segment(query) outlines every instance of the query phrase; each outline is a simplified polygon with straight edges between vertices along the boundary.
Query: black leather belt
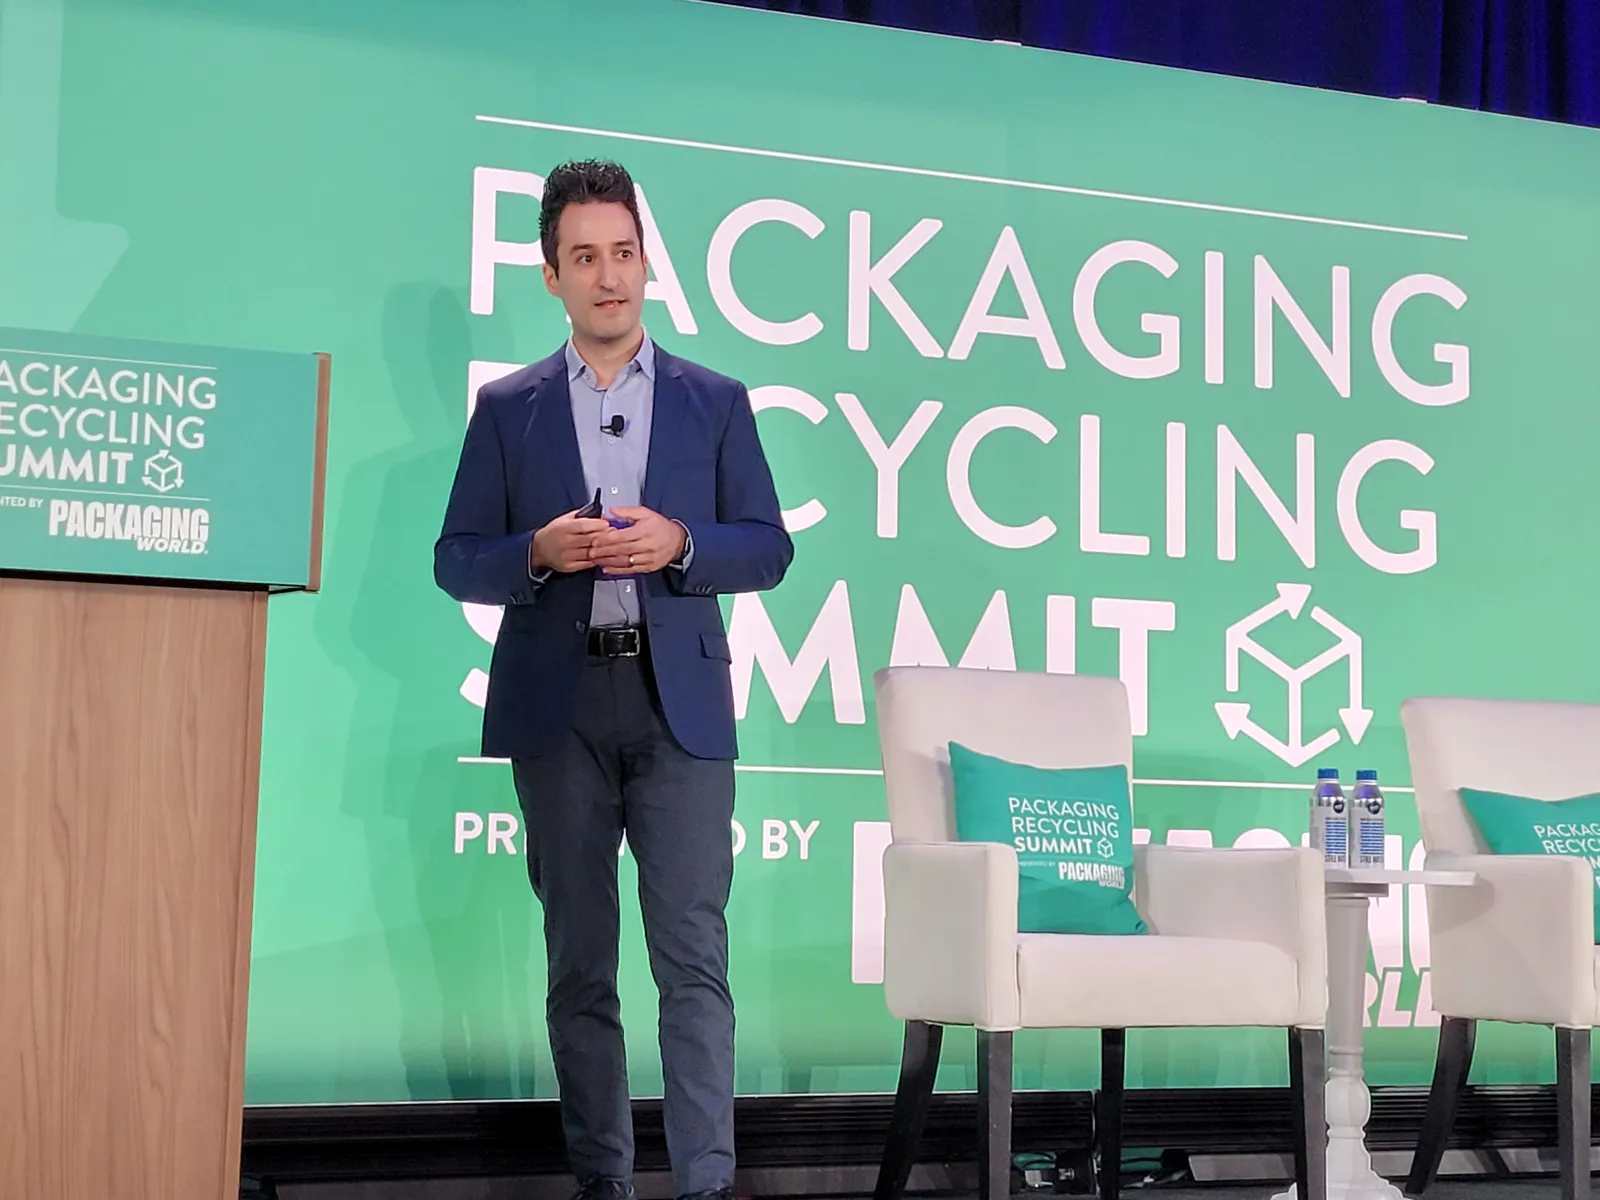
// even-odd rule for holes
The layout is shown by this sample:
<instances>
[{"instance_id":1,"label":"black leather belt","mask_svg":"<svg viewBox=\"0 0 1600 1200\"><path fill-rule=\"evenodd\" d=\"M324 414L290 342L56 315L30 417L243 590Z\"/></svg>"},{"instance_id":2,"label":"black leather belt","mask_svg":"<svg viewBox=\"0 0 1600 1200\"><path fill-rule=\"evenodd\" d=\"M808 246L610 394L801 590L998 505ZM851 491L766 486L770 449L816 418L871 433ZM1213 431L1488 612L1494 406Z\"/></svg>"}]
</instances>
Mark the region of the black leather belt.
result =
<instances>
[{"instance_id":1,"label":"black leather belt","mask_svg":"<svg viewBox=\"0 0 1600 1200\"><path fill-rule=\"evenodd\" d=\"M622 628L591 628L588 633L588 653L591 657L607 659L639 657L642 647L641 630L636 627Z\"/></svg>"}]
</instances>

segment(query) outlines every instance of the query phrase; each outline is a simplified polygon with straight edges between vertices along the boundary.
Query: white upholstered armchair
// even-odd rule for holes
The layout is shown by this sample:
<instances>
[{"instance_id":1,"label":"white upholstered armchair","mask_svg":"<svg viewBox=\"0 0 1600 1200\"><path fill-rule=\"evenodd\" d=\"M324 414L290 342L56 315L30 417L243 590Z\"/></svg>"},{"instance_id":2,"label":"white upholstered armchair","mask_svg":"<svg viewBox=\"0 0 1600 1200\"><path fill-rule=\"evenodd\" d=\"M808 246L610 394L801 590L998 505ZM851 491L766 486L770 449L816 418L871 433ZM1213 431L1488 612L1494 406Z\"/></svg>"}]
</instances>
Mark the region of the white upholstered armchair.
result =
<instances>
[{"instance_id":1,"label":"white upholstered armchair","mask_svg":"<svg viewBox=\"0 0 1600 1200\"><path fill-rule=\"evenodd\" d=\"M1443 1018L1429 1106L1405 1191L1419 1196L1434 1180L1470 1069L1477 1020L1552 1025L1556 1041L1559 1152L1564 1200L1589 1195L1590 1031L1600 1011L1594 921L1595 883L1591 866L1579 857L1489 855L1458 792L1467 787L1553 801L1600 791L1600 705L1450 698L1414 698L1401 707L1428 866L1471 871L1478 876L1473 887L1430 887L1427 892L1433 1005Z\"/></svg>"},{"instance_id":2,"label":"white upholstered armchair","mask_svg":"<svg viewBox=\"0 0 1600 1200\"><path fill-rule=\"evenodd\" d=\"M1019 1028L1077 1028L1102 1030L1102 1087L1096 1103L1100 1196L1112 1200L1117 1191L1125 1030L1136 1027L1259 1026L1287 1028L1296 1122L1296 1171L1302 1200L1325 1197L1324 1042L1326 943L1322 868L1315 853L1304 849L1216 850L1153 846L1136 850L1134 900L1151 933L1140 936L1018 934L1018 857L1011 845L956 841L947 745L953 740L984 754L1048 769L1123 764L1131 774L1132 746L1128 697L1121 681L1100 677L908 666L880 671L874 679L892 841L885 853L885 997L892 1015L906 1022L905 1048L890 1137L880 1169L875 1200L896 1200L903 1192L931 1097L944 1025L975 1026L978 1040L982 1200L1001 1200L1009 1193L1012 1035Z\"/></svg>"}]
</instances>

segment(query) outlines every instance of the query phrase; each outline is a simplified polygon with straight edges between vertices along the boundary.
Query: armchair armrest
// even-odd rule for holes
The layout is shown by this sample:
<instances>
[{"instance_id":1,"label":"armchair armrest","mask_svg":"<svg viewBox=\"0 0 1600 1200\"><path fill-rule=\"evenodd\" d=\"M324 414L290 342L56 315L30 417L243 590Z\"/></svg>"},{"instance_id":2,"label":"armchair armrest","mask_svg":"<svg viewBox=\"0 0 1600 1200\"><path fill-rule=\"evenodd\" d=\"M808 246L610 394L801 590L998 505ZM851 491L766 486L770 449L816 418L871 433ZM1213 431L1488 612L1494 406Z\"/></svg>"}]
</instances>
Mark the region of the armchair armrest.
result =
<instances>
[{"instance_id":1,"label":"armchair armrest","mask_svg":"<svg viewBox=\"0 0 1600 1200\"><path fill-rule=\"evenodd\" d=\"M1318 1028L1324 1025L1327 993L1327 944L1324 872L1317 852L1306 848L1258 849L1207 849L1152 845L1135 848L1135 902L1155 935L1219 938L1268 943L1297 961L1300 989L1297 1027Z\"/></svg>"},{"instance_id":2,"label":"armchair armrest","mask_svg":"<svg viewBox=\"0 0 1600 1200\"><path fill-rule=\"evenodd\" d=\"M1471 887L1431 886L1427 888L1433 1006L1442 1015L1585 1028L1594 1024L1596 1013L1595 881L1589 863L1574 857L1527 855L1429 856L1428 867L1475 872L1477 880Z\"/></svg>"},{"instance_id":3,"label":"armchair armrest","mask_svg":"<svg viewBox=\"0 0 1600 1200\"><path fill-rule=\"evenodd\" d=\"M1017 970L1018 862L1014 848L996 843L894 842L885 851L883 861L885 906L884 983L887 1008L898 1019L973 1026L990 1030L1014 1030L1020 1026L1020 1005Z\"/></svg>"}]
</instances>

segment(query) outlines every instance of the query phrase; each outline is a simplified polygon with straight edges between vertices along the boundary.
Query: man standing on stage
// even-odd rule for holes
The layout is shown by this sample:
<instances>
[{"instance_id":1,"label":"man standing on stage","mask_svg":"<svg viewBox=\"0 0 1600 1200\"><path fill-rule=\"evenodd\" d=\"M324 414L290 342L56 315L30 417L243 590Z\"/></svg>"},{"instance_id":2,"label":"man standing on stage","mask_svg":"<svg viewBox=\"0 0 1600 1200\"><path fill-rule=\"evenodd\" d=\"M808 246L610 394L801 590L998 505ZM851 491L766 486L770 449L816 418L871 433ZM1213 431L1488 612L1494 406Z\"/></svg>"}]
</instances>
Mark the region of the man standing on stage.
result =
<instances>
[{"instance_id":1,"label":"man standing on stage","mask_svg":"<svg viewBox=\"0 0 1600 1200\"><path fill-rule=\"evenodd\" d=\"M633 1133L618 994L618 855L623 834L638 866L640 900L652 972L659 990L666 1135L678 1195L726 1199L733 1185L734 1013L728 978L726 908L731 881L735 738L729 647L716 595L770 589L782 580L793 555L745 386L656 347L640 323L648 266L634 184L615 163L581 162L559 165L545 182L540 223L545 285L570 316L571 337L554 356L482 388L468 427L435 555L435 580L455 601L504 606L484 712L483 755L510 759L527 837L528 874L543 908L549 970L547 1017L569 1155L583 1200L625 1200L632 1193Z\"/></svg>"}]
</instances>

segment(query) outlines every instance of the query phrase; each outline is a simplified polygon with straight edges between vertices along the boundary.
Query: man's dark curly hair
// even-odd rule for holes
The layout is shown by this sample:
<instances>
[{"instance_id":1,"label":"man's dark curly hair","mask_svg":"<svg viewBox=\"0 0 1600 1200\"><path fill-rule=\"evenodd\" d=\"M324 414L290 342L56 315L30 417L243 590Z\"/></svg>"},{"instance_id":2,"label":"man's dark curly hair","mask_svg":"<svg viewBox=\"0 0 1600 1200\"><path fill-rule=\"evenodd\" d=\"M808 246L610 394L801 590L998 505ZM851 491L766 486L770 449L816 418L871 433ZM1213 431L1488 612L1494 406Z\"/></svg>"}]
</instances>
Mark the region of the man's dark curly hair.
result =
<instances>
[{"instance_id":1,"label":"man's dark curly hair","mask_svg":"<svg viewBox=\"0 0 1600 1200\"><path fill-rule=\"evenodd\" d=\"M561 214L567 206L581 203L604 202L623 204L632 215L642 252L644 237L634 182L626 169L616 162L597 160L563 162L548 173L544 186L540 218L540 239L545 262L558 271L558 231Z\"/></svg>"}]
</instances>

